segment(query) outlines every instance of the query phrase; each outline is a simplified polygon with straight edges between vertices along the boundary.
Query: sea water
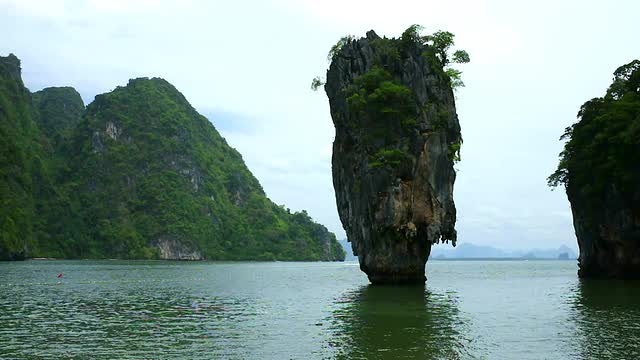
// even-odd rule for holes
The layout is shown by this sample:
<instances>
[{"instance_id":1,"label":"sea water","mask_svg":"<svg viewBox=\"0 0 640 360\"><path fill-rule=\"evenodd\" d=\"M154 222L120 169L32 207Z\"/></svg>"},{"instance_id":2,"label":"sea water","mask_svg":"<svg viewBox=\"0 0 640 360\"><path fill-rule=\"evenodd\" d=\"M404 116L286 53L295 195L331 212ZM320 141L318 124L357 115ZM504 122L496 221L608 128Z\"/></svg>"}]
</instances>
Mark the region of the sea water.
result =
<instances>
[{"instance_id":1,"label":"sea water","mask_svg":"<svg viewBox=\"0 0 640 360\"><path fill-rule=\"evenodd\" d=\"M576 261L439 261L427 263L427 282L425 286L371 286L356 263L314 263L90 261L36 261L0 263L0 359L44 358L105 359L124 358L143 359L431 359L640 359L640 282L578 280Z\"/></svg>"}]
</instances>

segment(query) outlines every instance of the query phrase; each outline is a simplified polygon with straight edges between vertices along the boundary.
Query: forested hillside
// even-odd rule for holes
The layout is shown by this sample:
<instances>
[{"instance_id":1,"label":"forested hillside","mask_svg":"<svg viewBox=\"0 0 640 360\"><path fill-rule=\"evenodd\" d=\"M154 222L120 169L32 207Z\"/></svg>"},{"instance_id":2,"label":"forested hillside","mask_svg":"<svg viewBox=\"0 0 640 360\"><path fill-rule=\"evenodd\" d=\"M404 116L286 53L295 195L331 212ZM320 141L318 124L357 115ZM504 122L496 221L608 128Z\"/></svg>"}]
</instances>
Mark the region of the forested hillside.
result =
<instances>
[{"instance_id":1,"label":"forested hillside","mask_svg":"<svg viewBox=\"0 0 640 360\"><path fill-rule=\"evenodd\" d=\"M3 145L0 167L3 206L1 211L2 231L0 258L35 257L76 258L282 260L343 260L344 252L332 233L309 217L306 212L292 213L270 201L235 149L231 148L208 120L197 112L173 86L163 79L135 79L109 93L99 95L85 109L79 94L73 88L50 88L31 94L22 85L17 57L2 58L2 64L10 62L2 71L1 118ZM16 139L14 143L5 140Z\"/></svg>"}]
</instances>

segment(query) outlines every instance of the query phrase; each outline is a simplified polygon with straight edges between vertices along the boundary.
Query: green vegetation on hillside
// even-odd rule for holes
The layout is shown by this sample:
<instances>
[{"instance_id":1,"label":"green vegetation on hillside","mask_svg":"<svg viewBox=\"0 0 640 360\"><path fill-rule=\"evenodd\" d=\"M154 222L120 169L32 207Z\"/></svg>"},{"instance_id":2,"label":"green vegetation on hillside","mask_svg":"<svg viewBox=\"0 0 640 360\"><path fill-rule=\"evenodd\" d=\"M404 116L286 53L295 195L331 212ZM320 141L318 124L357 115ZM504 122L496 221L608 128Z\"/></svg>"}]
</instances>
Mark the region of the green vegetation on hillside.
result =
<instances>
[{"instance_id":1,"label":"green vegetation on hillside","mask_svg":"<svg viewBox=\"0 0 640 360\"><path fill-rule=\"evenodd\" d=\"M32 110L35 115L34 118L43 134L50 139L58 143L63 141L70 136L73 131L80 121L85 107L82 99L79 93L74 89L70 87L50 87L36 92L32 94Z\"/></svg>"},{"instance_id":2,"label":"green vegetation on hillside","mask_svg":"<svg viewBox=\"0 0 640 360\"><path fill-rule=\"evenodd\" d=\"M240 154L229 146L207 119L197 113L177 90L163 79L134 79L126 86L100 96L87 108L82 130L77 136L79 146L76 150L78 167L74 171L83 215L91 232L91 242L82 244L78 251L86 256L105 253L122 258L154 257L155 244L147 240L175 239L191 248L200 249L208 259L310 260L342 258L334 238L323 226L314 223L305 213L291 214L267 199L259 183L246 167ZM99 131L101 136L92 136Z\"/></svg>"},{"instance_id":3,"label":"green vegetation on hillside","mask_svg":"<svg viewBox=\"0 0 640 360\"><path fill-rule=\"evenodd\" d=\"M29 94L24 86L20 77L20 62L14 55L7 57L0 57L0 209L0 259L24 258L28 242L32 239L33 224L34 216L32 171L36 161L38 133L29 113Z\"/></svg>"},{"instance_id":4,"label":"green vegetation on hillside","mask_svg":"<svg viewBox=\"0 0 640 360\"><path fill-rule=\"evenodd\" d=\"M17 75L3 76L0 91L0 136L3 140L0 161L0 193L3 205L0 211L0 260L27 247L29 257L150 259L155 258L182 258L185 252L196 258L235 260L343 260L344 252L332 233L312 220L305 211L293 213L271 202L244 163L240 154L228 145L207 119L199 114L172 85L161 79L135 79L109 93L100 95L85 109L77 92L70 88L49 88L33 94L31 107L28 92L22 85L18 68ZM16 138L16 143L3 141Z\"/></svg>"},{"instance_id":5,"label":"green vegetation on hillside","mask_svg":"<svg viewBox=\"0 0 640 360\"><path fill-rule=\"evenodd\" d=\"M565 147L560 156L560 162L557 169L548 179L549 185L554 187L562 184L577 191L587 199L591 199L591 205L595 206L607 187L613 187L625 197L637 189L640 179L640 166L638 166L638 154L640 154L640 60L636 60L620 67L614 73L614 79L605 96L587 101L581 108L578 114L579 121L566 129L560 140L567 140Z\"/></svg>"},{"instance_id":6,"label":"green vegetation on hillside","mask_svg":"<svg viewBox=\"0 0 640 360\"><path fill-rule=\"evenodd\" d=\"M74 151L71 147L71 138L75 130L82 120L84 105L80 96L73 88L67 87L60 88L47 88L32 94L32 117L42 133L40 141L42 147L41 158L42 175L35 177L36 186L33 192L38 220L35 224L34 238L29 247L29 255L33 257L54 257L58 258L71 257L65 254L72 254L74 240L82 236L87 236L83 221L80 216L79 205L77 201L78 194L66 181L66 176L71 173L70 155Z\"/></svg>"}]
</instances>

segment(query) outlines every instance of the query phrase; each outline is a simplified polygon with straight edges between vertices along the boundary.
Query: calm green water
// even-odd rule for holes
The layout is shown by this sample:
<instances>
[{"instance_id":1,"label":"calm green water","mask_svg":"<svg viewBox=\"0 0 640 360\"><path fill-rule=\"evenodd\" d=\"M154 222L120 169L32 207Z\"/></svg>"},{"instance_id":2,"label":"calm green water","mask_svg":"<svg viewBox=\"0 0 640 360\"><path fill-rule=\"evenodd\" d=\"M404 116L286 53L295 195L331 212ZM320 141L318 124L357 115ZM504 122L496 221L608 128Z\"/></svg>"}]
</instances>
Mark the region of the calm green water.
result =
<instances>
[{"instance_id":1,"label":"calm green water","mask_svg":"<svg viewBox=\"0 0 640 360\"><path fill-rule=\"evenodd\" d=\"M428 263L428 284L424 287L372 287L354 263L198 263L87 261L32 261L21 263L0 263L0 358L72 358L102 359L129 358L332 359L395 359L406 358L429 359L640 359L640 282L580 282L576 276L576 264L572 261L432 261ZM64 273L60 284L55 276Z\"/></svg>"}]
</instances>

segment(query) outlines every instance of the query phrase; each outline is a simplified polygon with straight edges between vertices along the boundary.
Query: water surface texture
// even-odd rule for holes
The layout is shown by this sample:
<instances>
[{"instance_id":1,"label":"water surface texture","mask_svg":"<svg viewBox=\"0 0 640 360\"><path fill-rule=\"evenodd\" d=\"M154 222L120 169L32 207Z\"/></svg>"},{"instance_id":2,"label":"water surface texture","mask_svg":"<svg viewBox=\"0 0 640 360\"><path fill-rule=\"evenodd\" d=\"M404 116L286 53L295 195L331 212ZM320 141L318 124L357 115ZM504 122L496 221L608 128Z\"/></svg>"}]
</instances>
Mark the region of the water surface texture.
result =
<instances>
[{"instance_id":1,"label":"water surface texture","mask_svg":"<svg viewBox=\"0 0 640 360\"><path fill-rule=\"evenodd\" d=\"M575 261L429 261L426 287L372 287L355 263L216 263L88 261L30 261L20 263L0 263L0 358L80 358L103 359L123 358L326 359L470 359L501 358L528 359L635 359L640 357L640 287L638 282L579 281Z\"/></svg>"}]
</instances>

